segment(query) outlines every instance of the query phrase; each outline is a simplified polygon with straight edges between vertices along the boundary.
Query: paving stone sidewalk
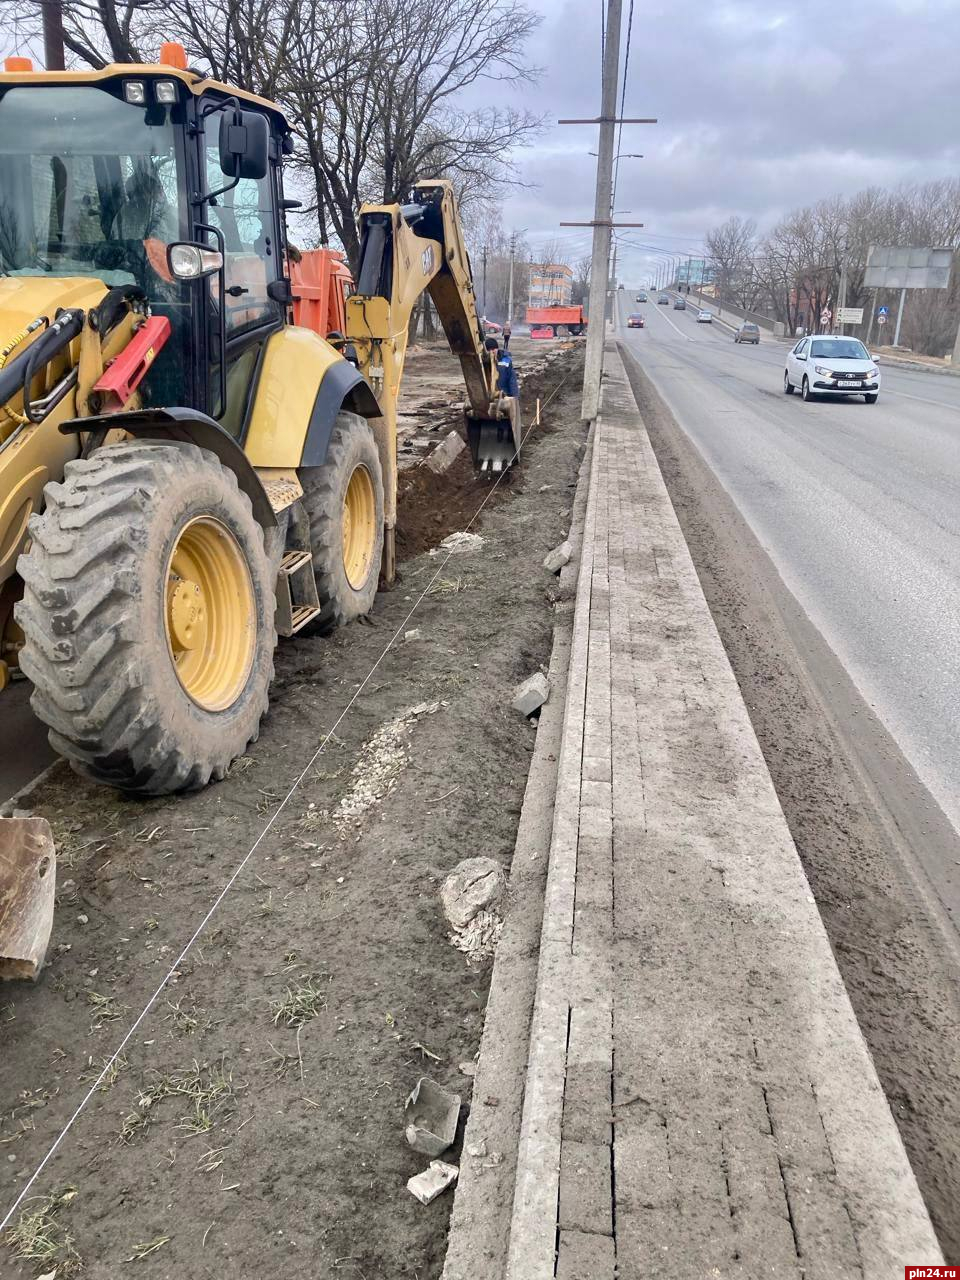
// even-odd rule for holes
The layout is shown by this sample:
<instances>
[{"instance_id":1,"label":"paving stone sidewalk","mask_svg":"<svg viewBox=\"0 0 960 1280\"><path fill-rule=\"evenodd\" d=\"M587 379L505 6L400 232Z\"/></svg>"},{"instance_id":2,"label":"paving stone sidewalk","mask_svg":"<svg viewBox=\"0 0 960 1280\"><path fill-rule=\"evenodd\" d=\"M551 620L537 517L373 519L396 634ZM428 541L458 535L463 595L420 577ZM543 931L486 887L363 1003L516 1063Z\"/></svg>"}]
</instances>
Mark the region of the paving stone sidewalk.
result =
<instances>
[{"instance_id":1,"label":"paving stone sidewalk","mask_svg":"<svg viewBox=\"0 0 960 1280\"><path fill-rule=\"evenodd\" d=\"M736 683L715 629L618 356L611 350L594 439L509 1245L506 1280L680 1280L730 1277L891 1280L909 1263L933 1265L942 1259L902 1145L853 1013Z\"/></svg>"}]
</instances>

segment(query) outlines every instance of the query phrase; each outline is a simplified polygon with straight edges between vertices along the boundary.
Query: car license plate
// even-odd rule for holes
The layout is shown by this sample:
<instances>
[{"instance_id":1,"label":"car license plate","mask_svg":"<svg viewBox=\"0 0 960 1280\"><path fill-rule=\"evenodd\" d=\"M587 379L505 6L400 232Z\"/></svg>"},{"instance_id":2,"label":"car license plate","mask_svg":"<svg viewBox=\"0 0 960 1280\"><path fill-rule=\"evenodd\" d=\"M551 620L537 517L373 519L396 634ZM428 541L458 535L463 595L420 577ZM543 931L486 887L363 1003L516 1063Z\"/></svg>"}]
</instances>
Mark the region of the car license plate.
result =
<instances>
[{"instance_id":1,"label":"car license plate","mask_svg":"<svg viewBox=\"0 0 960 1280\"><path fill-rule=\"evenodd\" d=\"M860 380L838 380L838 386L842 388L860 388L862 384Z\"/></svg>"}]
</instances>

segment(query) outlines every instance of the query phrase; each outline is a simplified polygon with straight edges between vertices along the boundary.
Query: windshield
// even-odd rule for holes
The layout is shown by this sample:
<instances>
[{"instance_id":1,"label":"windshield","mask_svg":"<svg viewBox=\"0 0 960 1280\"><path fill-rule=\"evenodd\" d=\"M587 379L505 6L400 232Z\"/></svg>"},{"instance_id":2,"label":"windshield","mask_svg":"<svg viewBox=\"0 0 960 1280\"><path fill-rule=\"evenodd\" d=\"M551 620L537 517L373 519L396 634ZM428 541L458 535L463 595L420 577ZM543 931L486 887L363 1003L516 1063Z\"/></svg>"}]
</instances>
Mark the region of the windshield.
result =
<instances>
[{"instance_id":1,"label":"windshield","mask_svg":"<svg viewBox=\"0 0 960 1280\"><path fill-rule=\"evenodd\" d=\"M838 359L865 360L870 358L862 343L855 339L835 339L831 340L816 340L812 342L811 353L813 357Z\"/></svg>"},{"instance_id":2,"label":"windshield","mask_svg":"<svg viewBox=\"0 0 960 1280\"><path fill-rule=\"evenodd\" d=\"M150 262L163 261L162 246L179 238L183 217L178 184L174 126L170 116L178 107L131 105L102 88L82 86L20 86L9 89L0 100L0 266L7 275L93 275L110 285L137 283L151 290Z\"/></svg>"}]
</instances>

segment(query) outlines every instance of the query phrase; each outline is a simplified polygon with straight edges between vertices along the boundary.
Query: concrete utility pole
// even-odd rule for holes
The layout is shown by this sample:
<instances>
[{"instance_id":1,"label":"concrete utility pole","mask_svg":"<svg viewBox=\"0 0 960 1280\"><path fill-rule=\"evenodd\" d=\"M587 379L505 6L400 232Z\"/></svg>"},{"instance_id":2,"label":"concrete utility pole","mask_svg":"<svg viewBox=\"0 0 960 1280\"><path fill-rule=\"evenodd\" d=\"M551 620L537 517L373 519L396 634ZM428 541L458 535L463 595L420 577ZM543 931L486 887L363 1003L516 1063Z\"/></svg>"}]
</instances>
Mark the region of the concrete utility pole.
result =
<instances>
[{"instance_id":1,"label":"concrete utility pole","mask_svg":"<svg viewBox=\"0 0 960 1280\"><path fill-rule=\"evenodd\" d=\"M841 261L841 270L839 290L839 297L837 307L838 314L841 314L846 307L847 299L847 261L845 253ZM841 321L838 327L838 331L841 335L845 335L845 322Z\"/></svg>"},{"instance_id":2,"label":"concrete utility pole","mask_svg":"<svg viewBox=\"0 0 960 1280\"><path fill-rule=\"evenodd\" d=\"M906 288L901 289L894 339L893 343L894 347L898 347L900 342L900 335L906 295Z\"/></svg>"},{"instance_id":3,"label":"concrete utility pole","mask_svg":"<svg viewBox=\"0 0 960 1280\"><path fill-rule=\"evenodd\" d=\"M955 342L952 355L951 363L954 368L960 367L960 327L958 327L958 333Z\"/></svg>"},{"instance_id":4,"label":"concrete utility pole","mask_svg":"<svg viewBox=\"0 0 960 1280\"><path fill-rule=\"evenodd\" d=\"M514 271L516 239L516 233L511 233L510 250L509 279L507 320L512 325L514 302Z\"/></svg>"},{"instance_id":5,"label":"concrete utility pole","mask_svg":"<svg viewBox=\"0 0 960 1280\"><path fill-rule=\"evenodd\" d=\"M616 123L622 13L622 0L607 0L606 15L606 36L603 59L601 105L596 183L589 310L582 402L582 417L586 420L593 420L598 414L605 337L606 294L608 286L611 238L612 176Z\"/></svg>"},{"instance_id":6,"label":"concrete utility pole","mask_svg":"<svg viewBox=\"0 0 960 1280\"><path fill-rule=\"evenodd\" d=\"M487 314L487 256L488 250L485 244L482 249L482 312L484 319Z\"/></svg>"},{"instance_id":7,"label":"concrete utility pole","mask_svg":"<svg viewBox=\"0 0 960 1280\"><path fill-rule=\"evenodd\" d=\"M41 0L42 19L44 46L45 68L49 71L60 71L65 70L62 0Z\"/></svg>"}]
</instances>

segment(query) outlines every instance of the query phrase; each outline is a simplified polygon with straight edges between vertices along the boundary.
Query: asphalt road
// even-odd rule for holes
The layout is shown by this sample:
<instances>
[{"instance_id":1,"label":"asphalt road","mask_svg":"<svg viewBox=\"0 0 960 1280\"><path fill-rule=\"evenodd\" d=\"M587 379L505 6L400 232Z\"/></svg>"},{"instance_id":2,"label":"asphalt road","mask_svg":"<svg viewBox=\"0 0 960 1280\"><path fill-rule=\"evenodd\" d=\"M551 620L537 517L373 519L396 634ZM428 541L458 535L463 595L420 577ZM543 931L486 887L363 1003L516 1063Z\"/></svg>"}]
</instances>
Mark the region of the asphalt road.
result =
<instances>
[{"instance_id":1,"label":"asphalt road","mask_svg":"<svg viewBox=\"0 0 960 1280\"><path fill-rule=\"evenodd\" d=\"M740 510L792 592L955 827L960 824L960 379L883 367L879 402L869 407L860 399L808 403L781 392L786 345L769 338L758 346L734 345L730 329L696 322L696 307L681 311L633 302L633 293L620 294L620 312L642 311L648 324L642 331L621 328L620 334Z\"/></svg>"}]
</instances>

